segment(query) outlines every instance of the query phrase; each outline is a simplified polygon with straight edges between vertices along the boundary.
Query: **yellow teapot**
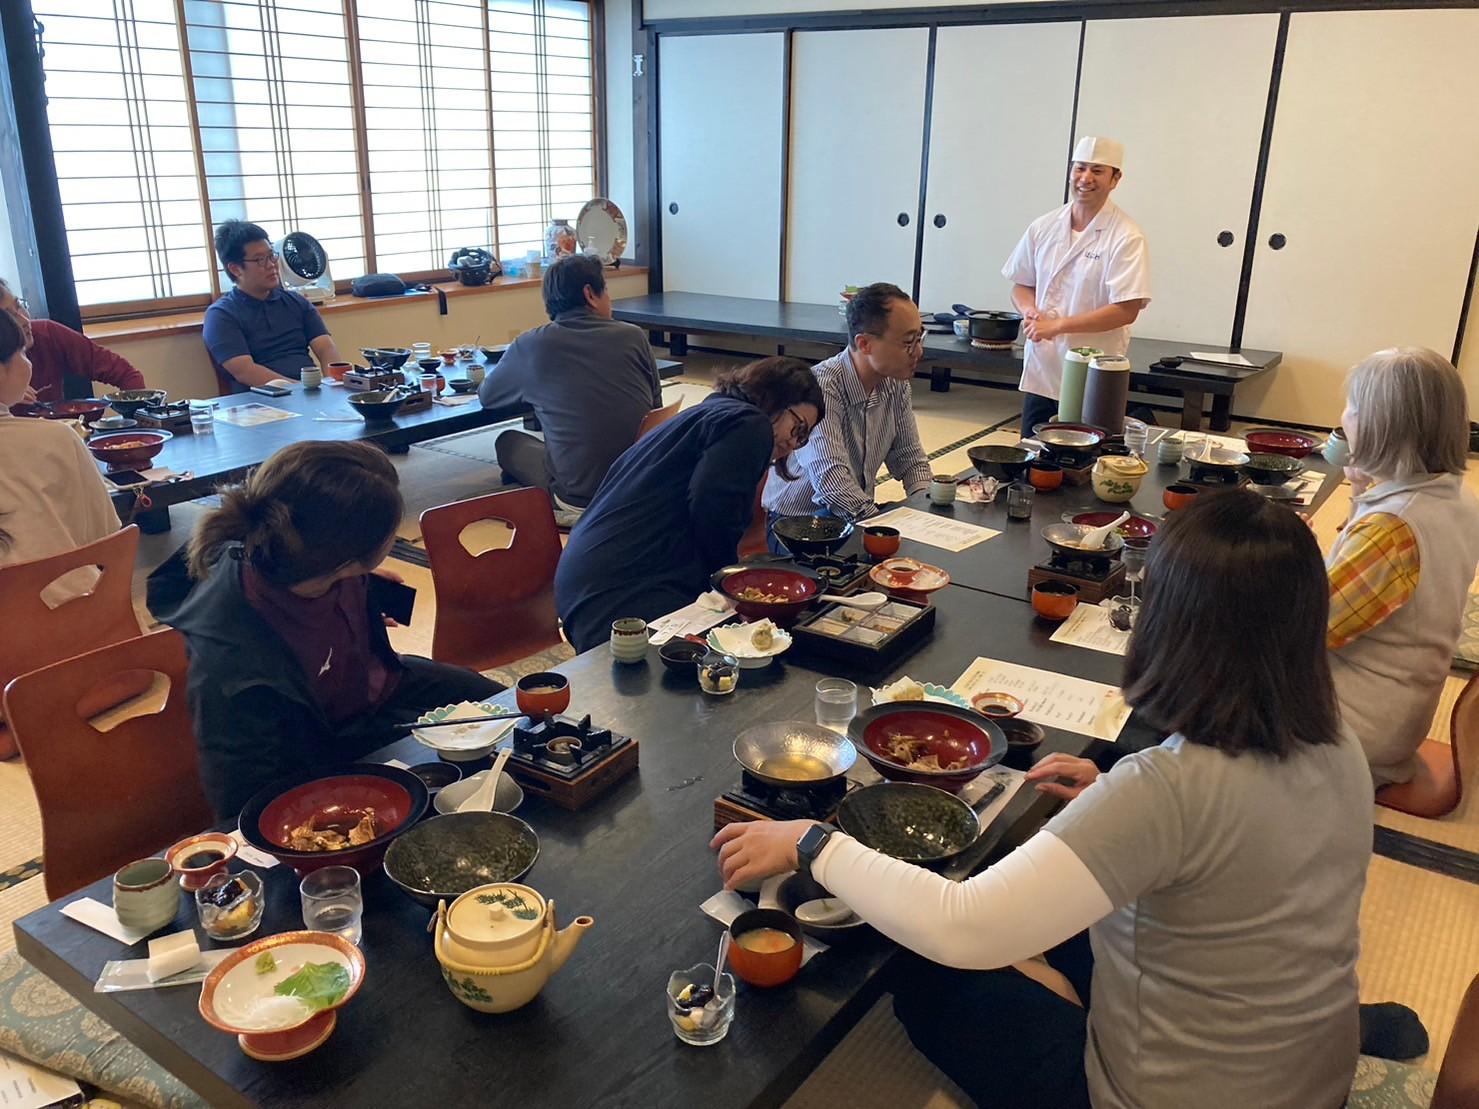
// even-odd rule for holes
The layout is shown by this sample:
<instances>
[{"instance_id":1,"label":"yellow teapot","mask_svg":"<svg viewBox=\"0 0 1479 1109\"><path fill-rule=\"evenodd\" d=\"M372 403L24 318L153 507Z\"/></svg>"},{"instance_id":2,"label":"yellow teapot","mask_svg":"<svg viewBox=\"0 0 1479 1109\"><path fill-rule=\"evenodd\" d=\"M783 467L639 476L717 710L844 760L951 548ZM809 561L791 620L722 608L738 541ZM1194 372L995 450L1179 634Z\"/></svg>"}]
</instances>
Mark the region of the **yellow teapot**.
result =
<instances>
[{"instance_id":1,"label":"yellow teapot","mask_svg":"<svg viewBox=\"0 0 1479 1109\"><path fill-rule=\"evenodd\" d=\"M450 907L442 900L430 925L434 933L434 950L448 988L459 1001L478 1011L498 1013L515 1010L533 1000L554 973L563 966L586 931L595 922L591 916L579 916L564 930L557 930L554 901L546 901L534 888L514 883L496 883L477 887L459 896Z\"/></svg>"},{"instance_id":2,"label":"yellow teapot","mask_svg":"<svg viewBox=\"0 0 1479 1109\"><path fill-rule=\"evenodd\" d=\"M1091 475L1092 488L1096 496L1101 500L1112 503L1122 503L1130 501L1137 492L1148 469L1147 463L1137 457L1131 456L1103 455L1095 462Z\"/></svg>"}]
</instances>

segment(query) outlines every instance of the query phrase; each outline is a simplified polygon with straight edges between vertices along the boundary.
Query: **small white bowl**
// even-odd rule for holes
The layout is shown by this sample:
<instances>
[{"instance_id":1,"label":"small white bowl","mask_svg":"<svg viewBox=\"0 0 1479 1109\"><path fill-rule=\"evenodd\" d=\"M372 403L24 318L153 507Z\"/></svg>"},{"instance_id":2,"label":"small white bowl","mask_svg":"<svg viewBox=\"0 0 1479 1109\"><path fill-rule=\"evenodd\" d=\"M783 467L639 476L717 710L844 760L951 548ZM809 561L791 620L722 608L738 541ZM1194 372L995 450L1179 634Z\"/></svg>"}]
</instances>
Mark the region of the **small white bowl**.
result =
<instances>
[{"instance_id":1,"label":"small white bowl","mask_svg":"<svg viewBox=\"0 0 1479 1109\"><path fill-rule=\"evenodd\" d=\"M491 770L486 770L453 783L440 790L433 801L437 813L445 815L457 812L460 805L485 783ZM500 780L494 797L494 811L508 813L516 811L525 799L521 786L505 771Z\"/></svg>"},{"instance_id":2,"label":"small white bowl","mask_svg":"<svg viewBox=\"0 0 1479 1109\"><path fill-rule=\"evenodd\" d=\"M444 759L451 762L468 762L487 758L519 720L509 719L467 725L463 728L453 726L421 729L413 728L411 734L418 742L435 751ZM493 714L509 710L502 706L465 702L454 706L444 706L424 714L418 719L417 723L429 723L458 718Z\"/></svg>"}]
</instances>

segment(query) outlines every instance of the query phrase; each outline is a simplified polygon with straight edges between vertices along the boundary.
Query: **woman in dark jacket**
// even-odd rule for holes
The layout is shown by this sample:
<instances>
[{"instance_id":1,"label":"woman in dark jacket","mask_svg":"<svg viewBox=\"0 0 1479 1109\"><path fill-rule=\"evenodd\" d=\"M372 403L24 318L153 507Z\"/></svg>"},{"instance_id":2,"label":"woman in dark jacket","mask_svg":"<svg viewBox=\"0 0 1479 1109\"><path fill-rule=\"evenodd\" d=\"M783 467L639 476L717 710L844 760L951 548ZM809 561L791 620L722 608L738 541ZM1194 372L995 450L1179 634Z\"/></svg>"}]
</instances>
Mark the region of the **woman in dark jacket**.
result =
<instances>
[{"instance_id":1,"label":"woman in dark jacket","mask_svg":"<svg viewBox=\"0 0 1479 1109\"><path fill-rule=\"evenodd\" d=\"M202 519L188 547L190 573L199 583L170 622L186 636L190 658L188 690L206 793L219 817L232 817L257 790L277 778L354 761L403 735L393 727L431 708L466 700L481 701L502 688L476 672L394 652L370 592L370 576L390 552L403 511L396 470L381 450L364 443L303 442L281 449L260 465L244 485L223 491L221 506Z\"/></svg>"},{"instance_id":2,"label":"woman in dark jacket","mask_svg":"<svg viewBox=\"0 0 1479 1109\"><path fill-rule=\"evenodd\" d=\"M758 487L770 463L784 475L786 456L804 443L824 414L824 395L807 365L796 359L774 356L720 375L713 395L647 434L616 460L575 529L561 558L555 581L556 602L568 639L581 652L607 640L613 620L630 617L651 620L687 605L708 588L711 573L735 559L737 545L753 518Z\"/></svg>"}]
</instances>

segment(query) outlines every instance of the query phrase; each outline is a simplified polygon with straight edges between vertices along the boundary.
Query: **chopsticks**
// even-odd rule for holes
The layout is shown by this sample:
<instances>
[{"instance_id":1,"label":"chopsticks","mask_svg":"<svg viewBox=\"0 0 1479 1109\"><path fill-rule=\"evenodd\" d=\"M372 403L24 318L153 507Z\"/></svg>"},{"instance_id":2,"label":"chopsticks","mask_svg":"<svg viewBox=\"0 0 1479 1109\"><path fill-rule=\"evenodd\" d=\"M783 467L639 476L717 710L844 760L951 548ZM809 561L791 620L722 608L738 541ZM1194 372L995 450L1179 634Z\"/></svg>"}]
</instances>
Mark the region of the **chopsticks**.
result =
<instances>
[{"instance_id":1,"label":"chopsticks","mask_svg":"<svg viewBox=\"0 0 1479 1109\"><path fill-rule=\"evenodd\" d=\"M395 725L395 729L420 730L424 729L476 723L510 720L523 718L526 714L519 712L448 719L431 723L408 722Z\"/></svg>"}]
</instances>

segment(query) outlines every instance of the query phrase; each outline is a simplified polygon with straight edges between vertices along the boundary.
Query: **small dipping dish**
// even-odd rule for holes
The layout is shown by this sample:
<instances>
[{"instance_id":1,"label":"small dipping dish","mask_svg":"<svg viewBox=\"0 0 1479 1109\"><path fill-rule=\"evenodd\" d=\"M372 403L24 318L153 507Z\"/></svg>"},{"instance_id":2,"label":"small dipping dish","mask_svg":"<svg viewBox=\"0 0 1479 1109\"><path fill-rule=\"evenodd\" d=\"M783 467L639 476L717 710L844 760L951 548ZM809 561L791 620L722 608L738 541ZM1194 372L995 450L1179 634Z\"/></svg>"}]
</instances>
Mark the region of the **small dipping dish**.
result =
<instances>
[{"instance_id":1,"label":"small dipping dish","mask_svg":"<svg viewBox=\"0 0 1479 1109\"><path fill-rule=\"evenodd\" d=\"M999 721L1003 719L1015 717L1024 710L1024 703L1014 695L1003 691L988 691L974 695L971 700L971 707L977 712L991 719Z\"/></svg>"}]
</instances>

